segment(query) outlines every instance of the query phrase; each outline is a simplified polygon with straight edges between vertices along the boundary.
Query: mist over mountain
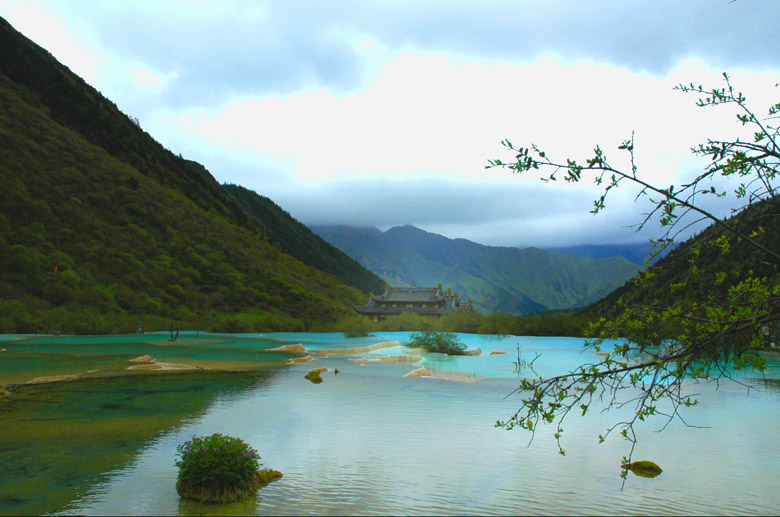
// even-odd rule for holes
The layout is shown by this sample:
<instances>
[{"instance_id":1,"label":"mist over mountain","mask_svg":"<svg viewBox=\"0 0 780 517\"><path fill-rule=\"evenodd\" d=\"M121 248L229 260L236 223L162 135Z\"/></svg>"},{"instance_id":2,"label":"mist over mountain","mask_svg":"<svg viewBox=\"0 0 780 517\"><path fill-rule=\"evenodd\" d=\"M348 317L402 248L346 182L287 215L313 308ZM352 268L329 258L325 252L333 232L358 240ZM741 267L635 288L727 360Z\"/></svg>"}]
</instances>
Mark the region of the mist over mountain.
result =
<instances>
[{"instance_id":1,"label":"mist over mountain","mask_svg":"<svg viewBox=\"0 0 780 517\"><path fill-rule=\"evenodd\" d=\"M464 297L471 297L475 308L485 312L501 312L516 315L580 307L592 303L627 281L639 270L640 266L621 257L595 259L578 257L537 248L520 248L486 246L464 239L451 239L407 225L391 228L384 232L372 227L312 226L313 231L372 271L384 278L392 285L414 284L418 286L434 286L441 283L443 287L450 287Z\"/></svg>"}]
</instances>

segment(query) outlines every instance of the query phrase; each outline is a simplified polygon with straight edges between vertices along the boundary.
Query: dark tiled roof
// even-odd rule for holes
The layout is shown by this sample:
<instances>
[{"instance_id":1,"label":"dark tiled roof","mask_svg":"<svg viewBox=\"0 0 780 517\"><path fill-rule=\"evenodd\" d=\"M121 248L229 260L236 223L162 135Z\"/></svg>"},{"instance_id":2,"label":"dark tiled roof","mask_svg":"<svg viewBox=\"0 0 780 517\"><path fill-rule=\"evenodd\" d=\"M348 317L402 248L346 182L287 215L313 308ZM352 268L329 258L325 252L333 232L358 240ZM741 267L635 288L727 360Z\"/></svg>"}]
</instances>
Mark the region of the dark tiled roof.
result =
<instances>
[{"instance_id":1,"label":"dark tiled roof","mask_svg":"<svg viewBox=\"0 0 780 517\"><path fill-rule=\"evenodd\" d=\"M437 288L390 288L382 295L376 295L373 299L389 302L425 302L441 300L443 297Z\"/></svg>"},{"instance_id":2,"label":"dark tiled roof","mask_svg":"<svg viewBox=\"0 0 780 517\"><path fill-rule=\"evenodd\" d=\"M439 315L450 312L472 310L469 302L461 301L450 292L443 292L436 288L390 288L381 295L373 295L364 307L355 307L356 311L363 314L383 314L387 315L398 314L405 312L412 312L423 315ZM405 307L409 303L420 304L426 303L426 307ZM391 307L386 305L391 303L399 306ZM380 304L385 304L383 308Z\"/></svg>"}]
</instances>

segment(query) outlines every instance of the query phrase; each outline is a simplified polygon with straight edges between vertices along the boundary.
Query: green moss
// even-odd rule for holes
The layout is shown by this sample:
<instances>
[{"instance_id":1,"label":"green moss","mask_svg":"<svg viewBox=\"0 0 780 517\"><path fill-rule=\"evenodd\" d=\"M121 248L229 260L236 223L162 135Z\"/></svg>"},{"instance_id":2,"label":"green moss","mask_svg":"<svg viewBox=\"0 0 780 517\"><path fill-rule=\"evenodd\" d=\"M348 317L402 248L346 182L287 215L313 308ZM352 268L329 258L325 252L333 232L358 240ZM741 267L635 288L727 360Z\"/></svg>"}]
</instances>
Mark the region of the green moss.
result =
<instances>
[{"instance_id":1,"label":"green moss","mask_svg":"<svg viewBox=\"0 0 780 517\"><path fill-rule=\"evenodd\" d=\"M313 370L312 370L304 376L305 378L315 384L323 383L322 382L323 380L320 375L320 371L319 369L315 369Z\"/></svg>"},{"instance_id":2,"label":"green moss","mask_svg":"<svg viewBox=\"0 0 780 517\"><path fill-rule=\"evenodd\" d=\"M265 486L273 482L277 481L283 477L282 473L276 470L272 469L264 469L256 471L255 478L261 487Z\"/></svg>"},{"instance_id":3,"label":"green moss","mask_svg":"<svg viewBox=\"0 0 780 517\"><path fill-rule=\"evenodd\" d=\"M622 468L629 470L637 476L648 478L655 478L663 472L659 466L653 462L644 460L646 461L637 461L622 465Z\"/></svg>"}]
</instances>

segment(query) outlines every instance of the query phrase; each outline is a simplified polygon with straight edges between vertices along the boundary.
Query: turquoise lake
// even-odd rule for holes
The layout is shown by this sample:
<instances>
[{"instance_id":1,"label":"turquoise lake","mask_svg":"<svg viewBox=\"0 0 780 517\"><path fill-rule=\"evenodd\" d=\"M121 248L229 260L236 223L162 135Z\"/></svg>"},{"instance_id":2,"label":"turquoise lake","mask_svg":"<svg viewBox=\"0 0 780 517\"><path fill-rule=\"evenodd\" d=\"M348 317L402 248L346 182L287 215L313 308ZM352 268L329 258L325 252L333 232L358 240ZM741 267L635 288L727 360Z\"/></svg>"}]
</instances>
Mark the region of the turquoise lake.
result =
<instances>
[{"instance_id":1,"label":"turquoise lake","mask_svg":"<svg viewBox=\"0 0 780 517\"><path fill-rule=\"evenodd\" d=\"M458 335L471 348L481 348L482 355L453 357L426 353L416 360L399 345L344 354L337 351L408 339L409 333L382 333L366 338L345 339L341 334L298 334L226 335L186 332L171 344L166 333L118 336L0 336L0 384L13 388L0 402L0 514L188 515L209 514L420 514L776 514L780 504L780 448L775 443L780 427L780 355L767 355L768 370L734 372L735 381L689 383L687 387L702 403L683 412L687 426L676 420L659 433L666 420L660 417L638 425L639 442L632 459L655 461L664 473L650 480L629 474L624 485L619 464L631 445L616 434L600 445L597 437L631 411L589 412L586 417L571 416L564 427L565 457L558 454L552 427L540 428L530 446L528 433L494 428L496 420L509 418L518 405L518 395L508 396L519 383L513 362L520 358L534 362L535 375L553 375L599 359L593 352L582 352L583 339ZM284 472L284 478L260 490L256 499L228 505L203 505L180 500L176 492L176 446L194 436L217 432L242 438L260 452L264 466ZM311 368L327 367L320 385L303 378ZM302 344L307 352L268 351L286 344ZM430 370L435 377L402 377L421 366ZM189 368L169 371L127 368L150 367ZM53 376L65 376L66 382L45 382ZM130 362L145 355L156 362ZM308 356L307 363L289 364Z\"/></svg>"}]
</instances>

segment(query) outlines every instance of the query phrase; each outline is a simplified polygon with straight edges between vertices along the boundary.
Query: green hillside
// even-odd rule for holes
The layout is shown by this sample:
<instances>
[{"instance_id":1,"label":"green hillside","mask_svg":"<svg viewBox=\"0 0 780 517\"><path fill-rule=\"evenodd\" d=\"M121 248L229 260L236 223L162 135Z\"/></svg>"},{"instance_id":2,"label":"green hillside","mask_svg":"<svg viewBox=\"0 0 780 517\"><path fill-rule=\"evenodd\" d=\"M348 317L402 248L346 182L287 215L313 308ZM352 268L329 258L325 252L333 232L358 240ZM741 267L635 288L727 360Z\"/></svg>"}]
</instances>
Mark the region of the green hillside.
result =
<instances>
[{"instance_id":1,"label":"green hillside","mask_svg":"<svg viewBox=\"0 0 780 517\"><path fill-rule=\"evenodd\" d=\"M463 239L450 239L409 226L391 228L384 233L374 228L351 228L340 226L314 227L314 231L371 270L386 277L421 286L442 284L451 287L464 297L471 297L477 309L488 312L500 312L517 315L578 307L594 302L625 282L637 272L640 267L621 257L602 259L589 259L532 248L524 249L486 246Z\"/></svg>"},{"instance_id":2,"label":"green hillside","mask_svg":"<svg viewBox=\"0 0 780 517\"><path fill-rule=\"evenodd\" d=\"M270 241L278 245L281 249L305 263L318 269L340 277L348 283L364 292L379 292L383 289L384 281L338 249L315 234L307 227L298 221L270 199L238 185L223 185L223 187L249 215L252 220L265 231Z\"/></svg>"},{"instance_id":3,"label":"green hillside","mask_svg":"<svg viewBox=\"0 0 780 517\"><path fill-rule=\"evenodd\" d=\"M733 237L725 244L725 231L719 226L713 225L682 243L648 270L649 275L639 284L629 282L585 310L585 314L610 317L620 313L624 305L648 305L671 307L695 304L715 297L722 298L732 286L748 278L769 278L778 273L756 249ZM753 235L757 242L771 250L780 250L780 208L774 200L757 205L729 221L747 235ZM721 282L713 281L719 273L721 277Z\"/></svg>"},{"instance_id":4,"label":"green hillside","mask_svg":"<svg viewBox=\"0 0 780 517\"><path fill-rule=\"evenodd\" d=\"M333 321L365 297L358 290L295 259L271 243L253 221L201 165L171 154L91 87L0 18L0 238L0 332L52 332L58 325L63 332L124 332L134 330L139 318L150 328L165 328L172 317L183 327L252 330L310 329Z\"/></svg>"}]
</instances>

